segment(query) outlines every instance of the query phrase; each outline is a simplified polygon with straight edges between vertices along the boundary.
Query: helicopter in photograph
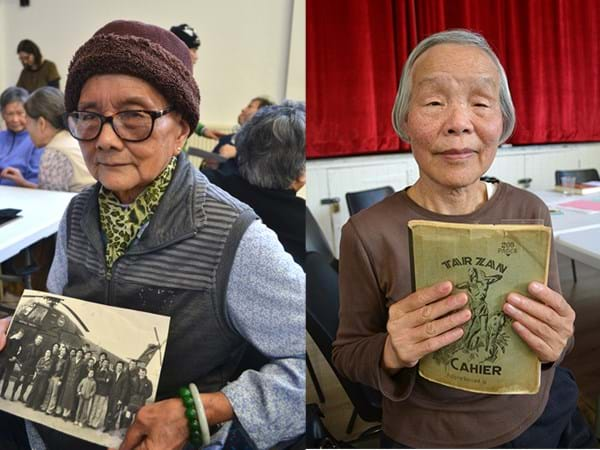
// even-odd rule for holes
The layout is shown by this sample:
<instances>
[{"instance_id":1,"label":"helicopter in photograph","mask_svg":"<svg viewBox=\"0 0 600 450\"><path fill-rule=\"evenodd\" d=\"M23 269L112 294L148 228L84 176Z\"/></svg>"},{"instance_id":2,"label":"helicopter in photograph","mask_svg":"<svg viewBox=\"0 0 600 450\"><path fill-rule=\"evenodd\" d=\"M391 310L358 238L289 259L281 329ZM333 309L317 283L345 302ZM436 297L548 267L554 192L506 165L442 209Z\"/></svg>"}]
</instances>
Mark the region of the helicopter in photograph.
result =
<instances>
[{"instance_id":1,"label":"helicopter in photograph","mask_svg":"<svg viewBox=\"0 0 600 450\"><path fill-rule=\"evenodd\" d=\"M112 364L118 361L134 361L140 366L146 367L157 352L159 356L159 361L161 365L163 359L162 350L164 343L160 342L156 326L154 330L157 343L150 343L144 351L136 358L124 358L105 349L85 337L85 333L90 333L89 328L77 313L61 298L52 296L37 295L26 297L34 300L32 302L18 309L14 316L11 331L20 328L24 331L26 341L33 341L36 335L42 335L44 339L44 344L48 349L55 343L64 344L71 348L82 348L87 347L91 351L97 354L104 352Z\"/></svg>"}]
</instances>

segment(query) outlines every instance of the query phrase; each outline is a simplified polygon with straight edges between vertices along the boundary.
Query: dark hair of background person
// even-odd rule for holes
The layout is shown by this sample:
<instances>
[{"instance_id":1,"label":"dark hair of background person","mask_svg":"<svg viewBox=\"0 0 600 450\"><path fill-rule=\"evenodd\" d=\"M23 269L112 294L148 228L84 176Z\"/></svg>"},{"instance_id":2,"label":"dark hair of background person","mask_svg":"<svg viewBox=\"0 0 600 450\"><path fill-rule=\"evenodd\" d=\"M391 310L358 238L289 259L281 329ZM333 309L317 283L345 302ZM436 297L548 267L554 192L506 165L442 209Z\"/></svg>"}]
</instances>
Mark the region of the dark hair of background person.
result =
<instances>
[{"instance_id":1,"label":"dark hair of background person","mask_svg":"<svg viewBox=\"0 0 600 450\"><path fill-rule=\"evenodd\" d=\"M12 86L4 90L0 96L0 110L4 110L5 107L9 104L15 102L25 103L29 95L27 91L20 87L16 87Z\"/></svg>"},{"instance_id":2,"label":"dark hair of background person","mask_svg":"<svg viewBox=\"0 0 600 450\"><path fill-rule=\"evenodd\" d=\"M303 102L284 101L281 105L274 105L262 108L245 124L237 135L236 142L238 152L237 156L240 175L253 185L268 189L289 189L293 182L305 172L305 148L306 108Z\"/></svg>"},{"instance_id":3,"label":"dark hair of background person","mask_svg":"<svg viewBox=\"0 0 600 450\"><path fill-rule=\"evenodd\" d=\"M201 46L201 42L197 34L194 29L187 24L182 24L180 25L171 27L170 31L180 38L184 42L188 48L193 49L197 49Z\"/></svg>"},{"instance_id":4,"label":"dark hair of background person","mask_svg":"<svg viewBox=\"0 0 600 450\"><path fill-rule=\"evenodd\" d=\"M258 109L260 109L267 106L271 106L275 104L275 103L268 98L266 97L259 96L252 99L250 103L257 101L259 102Z\"/></svg>"},{"instance_id":5,"label":"dark hair of background person","mask_svg":"<svg viewBox=\"0 0 600 450\"><path fill-rule=\"evenodd\" d=\"M59 130L66 129L62 116L65 112L64 99L63 93L57 88L47 86L37 89L32 93L24 104L25 111L30 118L37 119L43 117L55 128Z\"/></svg>"},{"instance_id":6,"label":"dark hair of background person","mask_svg":"<svg viewBox=\"0 0 600 450\"><path fill-rule=\"evenodd\" d=\"M42 62L42 56L39 47L32 41L28 39L23 39L25 40L20 41L17 47L17 53L22 52L34 55L34 63L36 66L40 66Z\"/></svg>"}]
</instances>

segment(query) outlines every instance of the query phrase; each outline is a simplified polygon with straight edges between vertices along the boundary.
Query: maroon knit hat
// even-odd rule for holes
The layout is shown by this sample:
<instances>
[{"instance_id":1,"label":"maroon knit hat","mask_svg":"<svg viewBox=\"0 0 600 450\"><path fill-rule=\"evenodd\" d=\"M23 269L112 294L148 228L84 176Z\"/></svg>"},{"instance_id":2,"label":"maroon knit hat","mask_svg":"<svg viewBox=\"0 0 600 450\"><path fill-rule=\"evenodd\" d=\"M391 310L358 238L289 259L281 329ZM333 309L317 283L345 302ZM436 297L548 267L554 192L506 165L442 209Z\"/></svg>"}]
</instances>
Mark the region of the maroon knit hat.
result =
<instances>
[{"instance_id":1,"label":"maroon knit hat","mask_svg":"<svg viewBox=\"0 0 600 450\"><path fill-rule=\"evenodd\" d=\"M140 78L155 87L182 116L190 126L190 134L194 131L198 123L200 97L198 87L193 77L193 67L188 48L177 36L168 30L156 26L130 20L116 20L105 25L77 50L69 66L67 82L65 88L65 106L67 112L76 110L82 87L91 76L102 74L123 74Z\"/></svg>"}]
</instances>

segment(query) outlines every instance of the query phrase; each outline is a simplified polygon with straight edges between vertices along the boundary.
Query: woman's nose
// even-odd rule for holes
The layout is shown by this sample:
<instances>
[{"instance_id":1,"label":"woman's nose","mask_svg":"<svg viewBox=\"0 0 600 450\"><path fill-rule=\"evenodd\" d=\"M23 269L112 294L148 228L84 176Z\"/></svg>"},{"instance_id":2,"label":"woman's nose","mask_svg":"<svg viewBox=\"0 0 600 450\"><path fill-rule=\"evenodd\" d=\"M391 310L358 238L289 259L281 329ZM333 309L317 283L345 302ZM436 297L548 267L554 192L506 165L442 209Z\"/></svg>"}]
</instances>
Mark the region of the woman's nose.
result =
<instances>
[{"instance_id":1,"label":"woman's nose","mask_svg":"<svg viewBox=\"0 0 600 450\"><path fill-rule=\"evenodd\" d=\"M445 133L451 135L457 135L468 134L473 131L473 124L472 124L470 112L467 105L457 104L452 106L448 111L448 115L445 126Z\"/></svg>"},{"instance_id":2,"label":"woman's nose","mask_svg":"<svg viewBox=\"0 0 600 450\"><path fill-rule=\"evenodd\" d=\"M112 126L109 122L105 122L101 128L100 133L96 139L96 146L98 149L105 150L113 148L113 149L117 149L121 148L122 141L117 135L114 130Z\"/></svg>"}]
</instances>

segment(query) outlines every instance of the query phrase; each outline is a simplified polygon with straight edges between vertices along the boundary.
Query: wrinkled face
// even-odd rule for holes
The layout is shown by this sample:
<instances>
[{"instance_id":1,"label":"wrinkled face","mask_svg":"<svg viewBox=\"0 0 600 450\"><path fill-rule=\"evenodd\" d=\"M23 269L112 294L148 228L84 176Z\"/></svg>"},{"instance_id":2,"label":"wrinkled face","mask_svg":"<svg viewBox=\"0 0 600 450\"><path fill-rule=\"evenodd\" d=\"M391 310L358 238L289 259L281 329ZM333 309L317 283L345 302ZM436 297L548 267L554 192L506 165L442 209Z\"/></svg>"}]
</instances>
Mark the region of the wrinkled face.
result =
<instances>
[{"instance_id":1,"label":"wrinkled face","mask_svg":"<svg viewBox=\"0 0 600 450\"><path fill-rule=\"evenodd\" d=\"M238 123L243 126L247 121L251 119L253 115L257 112L260 106L260 101L256 100L252 101L246 106L242 109L240 114L238 117Z\"/></svg>"},{"instance_id":2,"label":"wrinkled face","mask_svg":"<svg viewBox=\"0 0 600 450\"><path fill-rule=\"evenodd\" d=\"M30 67L34 65L35 59L34 55L30 53L28 53L21 51L22 52L18 52L18 57L20 61L24 67Z\"/></svg>"},{"instance_id":3,"label":"wrinkled face","mask_svg":"<svg viewBox=\"0 0 600 450\"><path fill-rule=\"evenodd\" d=\"M450 189L460 188L476 183L481 175L487 171L495 156L503 125L499 96L499 75L496 66L486 53L473 46L442 44L430 48L417 59L412 71L412 92L404 128L409 137L414 156L420 168L421 176Z\"/></svg>"},{"instance_id":4,"label":"wrinkled face","mask_svg":"<svg viewBox=\"0 0 600 450\"><path fill-rule=\"evenodd\" d=\"M6 105L2 110L2 117L5 122L8 129L16 133L24 130L26 126L26 113L23 104L20 102L11 102Z\"/></svg>"},{"instance_id":5,"label":"wrinkled face","mask_svg":"<svg viewBox=\"0 0 600 450\"><path fill-rule=\"evenodd\" d=\"M109 124L104 124L100 134L95 140L86 142L80 141L80 145L88 170L106 188L114 192L123 203L130 203L159 175L169 162L171 157L179 153L187 138L189 127L177 112L172 112L155 120L152 133L148 139L140 142L127 142L120 139ZM89 111L109 116L119 112L131 110L147 110L154 111L163 110L170 106L167 101L158 91L145 81L131 76L116 74L94 76L87 80L81 91L78 106L78 111Z\"/></svg>"}]
</instances>

